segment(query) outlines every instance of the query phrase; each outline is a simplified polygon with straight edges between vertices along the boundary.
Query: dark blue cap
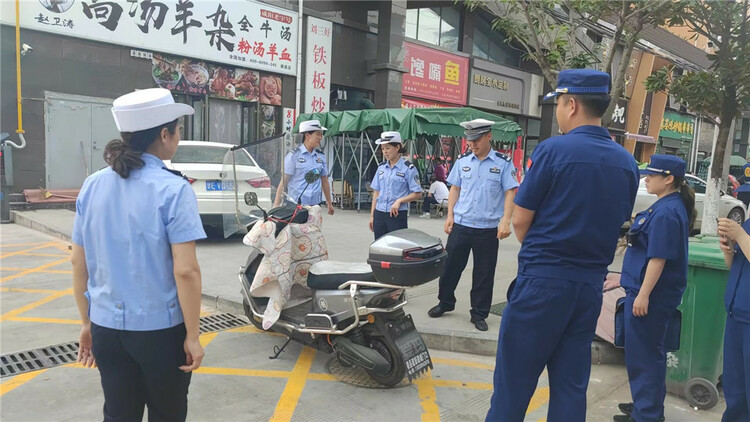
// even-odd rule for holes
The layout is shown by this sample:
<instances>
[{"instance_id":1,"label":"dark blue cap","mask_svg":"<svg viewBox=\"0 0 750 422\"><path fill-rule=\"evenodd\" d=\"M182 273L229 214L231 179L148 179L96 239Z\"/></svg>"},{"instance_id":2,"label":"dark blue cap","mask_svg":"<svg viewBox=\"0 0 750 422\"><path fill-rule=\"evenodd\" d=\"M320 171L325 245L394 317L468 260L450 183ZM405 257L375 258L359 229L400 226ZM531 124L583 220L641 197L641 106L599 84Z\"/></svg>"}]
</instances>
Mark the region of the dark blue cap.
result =
<instances>
[{"instance_id":1,"label":"dark blue cap","mask_svg":"<svg viewBox=\"0 0 750 422\"><path fill-rule=\"evenodd\" d=\"M669 155L651 155L651 161L645 169L641 171L642 174L651 175L660 175L667 176L672 175L676 177L684 177L686 170L686 162L677 156Z\"/></svg>"},{"instance_id":2,"label":"dark blue cap","mask_svg":"<svg viewBox=\"0 0 750 422\"><path fill-rule=\"evenodd\" d=\"M611 79L608 73L590 69L571 69L560 71L556 90L545 95L544 100L548 100L562 94L574 94L578 95L595 94L609 94L611 86Z\"/></svg>"}]
</instances>

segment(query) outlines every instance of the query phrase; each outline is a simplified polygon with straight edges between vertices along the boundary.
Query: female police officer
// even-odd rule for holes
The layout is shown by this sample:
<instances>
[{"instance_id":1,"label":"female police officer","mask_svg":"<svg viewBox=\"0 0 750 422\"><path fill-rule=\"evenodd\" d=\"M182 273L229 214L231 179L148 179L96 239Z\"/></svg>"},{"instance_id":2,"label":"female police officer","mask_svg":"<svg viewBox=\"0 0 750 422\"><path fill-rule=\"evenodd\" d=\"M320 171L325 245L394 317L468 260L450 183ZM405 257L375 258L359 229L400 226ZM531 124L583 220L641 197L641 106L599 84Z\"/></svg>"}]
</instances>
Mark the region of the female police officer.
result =
<instances>
[{"instance_id":1,"label":"female police officer","mask_svg":"<svg viewBox=\"0 0 750 422\"><path fill-rule=\"evenodd\" d=\"M750 219L741 225L729 219L723 218L719 220L718 234L722 236L721 247L730 270L725 296L725 303L727 314L725 333L722 383L726 402L726 410L723 416L722 422L750 421L750 261Z\"/></svg>"},{"instance_id":2,"label":"female police officer","mask_svg":"<svg viewBox=\"0 0 750 422\"><path fill-rule=\"evenodd\" d=\"M687 278L688 235L696 216L694 191L684 181L686 164L681 158L668 155L652 155L650 164L643 173L647 174L645 181L648 192L657 195L658 199L650 208L636 215L627 237L628 245L623 264L621 284L626 291L625 306L625 356L633 403L620 404L619 408L626 415L615 415L614 421L658 421L663 418L665 393L666 361L665 339L669 320L682 300Z\"/></svg>"},{"instance_id":3,"label":"female police officer","mask_svg":"<svg viewBox=\"0 0 750 422\"><path fill-rule=\"evenodd\" d=\"M80 336L79 361L89 367L97 361L104 395L104 420L141 420L146 403L149 411L149 420L185 420L187 412L187 395L192 371L199 367L204 353L199 340L199 320L201 293L201 275L195 252L195 241L206 237L198 213L196 198L188 182L173 171L167 170L162 161L171 159L176 152L180 138L179 117L194 114L191 106L175 103L169 90L156 88L137 91L114 100L112 113L123 140L110 141L105 150L105 158L110 165L87 178L78 196L72 240L73 288L83 325Z\"/></svg>"},{"instance_id":4,"label":"female police officer","mask_svg":"<svg viewBox=\"0 0 750 422\"><path fill-rule=\"evenodd\" d=\"M410 202L420 198L422 190L419 180L419 175L415 166L400 156L403 151L403 143L399 132L383 132L380 139L376 140L376 144L381 146L384 160L379 166L372 182L373 196L369 226L376 239L389 232L400 229L407 228L407 211Z\"/></svg>"},{"instance_id":5,"label":"female police officer","mask_svg":"<svg viewBox=\"0 0 750 422\"><path fill-rule=\"evenodd\" d=\"M317 119L300 122L299 131L302 135L302 145L285 156L284 167L284 174L281 182L278 187L274 203L275 207L280 206L282 202L284 189L288 187L289 196L295 203L299 200L302 205L318 205L322 202L321 191L325 194L329 215L333 215L334 211L328 179L328 169L325 156L322 151L317 149L320 145L323 131L327 130ZM319 170L321 178L308 186L304 176L311 170Z\"/></svg>"}]
</instances>

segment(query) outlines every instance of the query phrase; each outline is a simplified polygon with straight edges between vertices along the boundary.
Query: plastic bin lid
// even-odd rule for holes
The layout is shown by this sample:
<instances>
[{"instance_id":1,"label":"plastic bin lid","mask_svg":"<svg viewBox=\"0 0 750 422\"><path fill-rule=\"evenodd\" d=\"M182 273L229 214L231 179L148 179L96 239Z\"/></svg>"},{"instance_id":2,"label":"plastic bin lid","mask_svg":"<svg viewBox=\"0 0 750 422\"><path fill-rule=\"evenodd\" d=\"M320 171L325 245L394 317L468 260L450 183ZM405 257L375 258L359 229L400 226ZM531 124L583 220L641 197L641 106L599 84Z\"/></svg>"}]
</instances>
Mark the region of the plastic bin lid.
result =
<instances>
[{"instance_id":1,"label":"plastic bin lid","mask_svg":"<svg viewBox=\"0 0 750 422\"><path fill-rule=\"evenodd\" d=\"M699 235L690 239L688 254L689 265L714 269L728 271L724 259L724 255L719 246L719 236Z\"/></svg>"}]
</instances>

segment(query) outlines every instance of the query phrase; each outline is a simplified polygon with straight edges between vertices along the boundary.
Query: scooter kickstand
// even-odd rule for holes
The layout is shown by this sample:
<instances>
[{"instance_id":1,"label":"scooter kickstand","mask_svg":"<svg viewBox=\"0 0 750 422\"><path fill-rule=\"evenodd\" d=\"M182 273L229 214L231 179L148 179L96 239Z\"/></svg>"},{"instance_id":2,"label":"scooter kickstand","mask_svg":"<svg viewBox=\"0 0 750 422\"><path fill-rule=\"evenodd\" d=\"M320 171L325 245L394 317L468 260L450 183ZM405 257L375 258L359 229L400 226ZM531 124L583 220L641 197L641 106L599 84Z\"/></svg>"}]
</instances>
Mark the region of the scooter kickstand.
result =
<instances>
[{"instance_id":1,"label":"scooter kickstand","mask_svg":"<svg viewBox=\"0 0 750 422\"><path fill-rule=\"evenodd\" d=\"M274 356L269 356L269 359L273 360L278 358L280 354L284 351L287 346L291 341L291 337L287 337L287 339L285 343L279 348L278 346L274 345Z\"/></svg>"}]
</instances>

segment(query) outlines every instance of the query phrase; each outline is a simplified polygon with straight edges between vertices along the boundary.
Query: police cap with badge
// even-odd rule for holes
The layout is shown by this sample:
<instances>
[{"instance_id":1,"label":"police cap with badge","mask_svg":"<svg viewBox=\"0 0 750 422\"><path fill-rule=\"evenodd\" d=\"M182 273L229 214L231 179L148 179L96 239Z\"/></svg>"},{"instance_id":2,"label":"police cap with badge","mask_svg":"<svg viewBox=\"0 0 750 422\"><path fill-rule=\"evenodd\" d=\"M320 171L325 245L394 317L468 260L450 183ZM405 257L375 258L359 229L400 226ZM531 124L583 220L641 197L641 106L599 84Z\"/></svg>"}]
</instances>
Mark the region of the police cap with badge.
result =
<instances>
[{"instance_id":1,"label":"police cap with badge","mask_svg":"<svg viewBox=\"0 0 750 422\"><path fill-rule=\"evenodd\" d=\"M608 73L590 69L569 69L560 71L558 78L557 88L552 92L546 94L543 100L546 101L563 94L580 95L604 95L609 94L611 87L611 78Z\"/></svg>"},{"instance_id":2,"label":"police cap with badge","mask_svg":"<svg viewBox=\"0 0 750 422\"><path fill-rule=\"evenodd\" d=\"M399 132L393 131L381 132L381 137L374 142L378 145L389 144L403 144L403 141Z\"/></svg>"},{"instance_id":3,"label":"police cap with badge","mask_svg":"<svg viewBox=\"0 0 750 422\"><path fill-rule=\"evenodd\" d=\"M309 120L305 121L302 121L299 126L299 133L313 132L320 131L326 131L327 129L320 124L319 120Z\"/></svg>"},{"instance_id":4,"label":"police cap with badge","mask_svg":"<svg viewBox=\"0 0 750 422\"><path fill-rule=\"evenodd\" d=\"M684 178L686 171L686 162L677 156L669 155L652 155L651 160L647 167L639 172L643 175L661 175L666 177L671 175L675 177Z\"/></svg>"},{"instance_id":5,"label":"police cap with badge","mask_svg":"<svg viewBox=\"0 0 750 422\"><path fill-rule=\"evenodd\" d=\"M492 127L496 122L480 118L469 121L461 122L460 126L464 128L465 137L467 141L473 141L478 139L485 134L491 132Z\"/></svg>"},{"instance_id":6,"label":"police cap with badge","mask_svg":"<svg viewBox=\"0 0 750 422\"><path fill-rule=\"evenodd\" d=\"M120 132L136 132L158 127L173 121L184 115L194 115L194 109L186 104L176 103L170 91L162 88L150 88L132 92L115 99L111 110L117 127Z\"/></svg>"}]
</instances>

